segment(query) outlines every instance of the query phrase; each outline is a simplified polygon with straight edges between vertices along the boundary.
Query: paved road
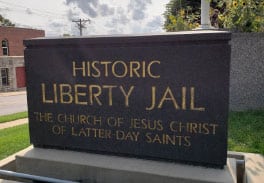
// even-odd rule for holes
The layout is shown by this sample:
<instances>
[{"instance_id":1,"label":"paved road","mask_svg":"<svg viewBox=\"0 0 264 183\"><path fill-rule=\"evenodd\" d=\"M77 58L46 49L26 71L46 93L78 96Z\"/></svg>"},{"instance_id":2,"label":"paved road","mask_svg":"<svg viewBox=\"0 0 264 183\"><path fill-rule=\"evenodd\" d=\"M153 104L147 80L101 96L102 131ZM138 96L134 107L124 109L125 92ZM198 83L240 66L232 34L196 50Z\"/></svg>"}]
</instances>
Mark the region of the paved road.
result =
<instances>
[{"instance_id":1,"label":"paved road","mask_svg":"<svg viewBox=\"0 0 264 183\"><path fill-rule=\"evenodd\" d=\"M0 115L4 115L9 114L20 112L27 111L27 105L26 92L24 91L21 91L17 92L12 92L4 93L0 93Z\"/></svg>"}]
</instances>

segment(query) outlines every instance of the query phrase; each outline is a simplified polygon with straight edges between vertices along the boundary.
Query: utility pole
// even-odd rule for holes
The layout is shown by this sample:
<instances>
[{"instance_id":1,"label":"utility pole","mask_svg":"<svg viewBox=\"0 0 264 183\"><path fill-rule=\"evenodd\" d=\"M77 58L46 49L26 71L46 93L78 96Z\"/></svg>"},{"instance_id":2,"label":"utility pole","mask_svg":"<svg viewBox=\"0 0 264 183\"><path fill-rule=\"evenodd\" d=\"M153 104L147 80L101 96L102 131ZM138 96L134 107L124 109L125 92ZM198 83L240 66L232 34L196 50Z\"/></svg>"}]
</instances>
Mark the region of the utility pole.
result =
<instances>
[{"instance_id":1,"label":"utility pole","mask_svg":"<svg viewBox=\"0 0 264 183\"><path fill-rule=\"evenodd\" d=\"M201 0L201 24L200 28L203 29L209 29L213 27L211 27L210 18L209 12L210 10L210 1L208 0Z\"/></svg>"},{"instance_id":2,"label":"utility pole","mask_svg":"<svg viewBox=\"0 0 264 183\"><path fill-rule=\"evenodd\" d=\"M80 19L78 20L72 20L72 22L75 22L78 26L78 28L80 32L80 36L82 36L82 29L85 28L86 28L85 25L86 22L89 22L90 24L91 20L89 19L84 20L86 19Z\"/></svg>"}]
</instances>

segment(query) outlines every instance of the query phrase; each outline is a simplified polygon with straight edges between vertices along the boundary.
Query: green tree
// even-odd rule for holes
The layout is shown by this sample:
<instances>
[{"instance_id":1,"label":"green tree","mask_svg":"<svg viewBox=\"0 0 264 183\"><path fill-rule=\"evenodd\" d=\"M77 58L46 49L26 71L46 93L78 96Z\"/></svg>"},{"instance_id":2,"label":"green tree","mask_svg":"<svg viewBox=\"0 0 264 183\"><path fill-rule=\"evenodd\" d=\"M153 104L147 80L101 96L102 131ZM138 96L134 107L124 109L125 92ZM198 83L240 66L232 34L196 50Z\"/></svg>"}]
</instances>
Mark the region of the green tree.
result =
<instances>
[{"instance_id":1,"label":"green tree","mask_svg":"<svg viewBox=\"0 0 264 183\"><path fill-rule=\"evenodd\" d=\"M211 14L212 22L213 24L213 17L216 17L217 26L215 27L229 29L235 32L264 32L264 0L210 0ZM165 18L164 29L167 31L172 31L189 30L198 27L200 23L200 12L201 0L172 0L166 5L166 10L164 14Z\"/></svg>"},{"instance_id":2,"label":"green tree","mask_svg":"<svg viewBox=\"0 0 264 183\"><path fill-rule=\"evenodd\" d=\"M15 24L13 24L10 20L5 18L1 15L0 16L0 25L3 26L15 26Z\"/></svg>"},{"instance_id":3,"label":"green tree","mask_svg":"<svg viewBox=\"0 0 264 183\"><path fill-rule=\"evenodd\" d=\"M166 6L166 10L164 14L165 18L165 22L164 27L167 31L173 31L188 30L192 29L196 27L200 21L200 0L191 0L193 1L187 0L171 0Z\"/></svg>"},{"instance_id":4,"label":"green tree","mask_svg":"<svg viewBox=\"0 0 264 183\"><path fill-rule=\"evenodd\" d=\"M234 1L229 0L228 2L227 0L227 7L225 12L221 15L220 16L220 20L222 17L224 27L230 29L235 32L264 32L264 0L232 0Z\"/></svg>"}]
</instances>

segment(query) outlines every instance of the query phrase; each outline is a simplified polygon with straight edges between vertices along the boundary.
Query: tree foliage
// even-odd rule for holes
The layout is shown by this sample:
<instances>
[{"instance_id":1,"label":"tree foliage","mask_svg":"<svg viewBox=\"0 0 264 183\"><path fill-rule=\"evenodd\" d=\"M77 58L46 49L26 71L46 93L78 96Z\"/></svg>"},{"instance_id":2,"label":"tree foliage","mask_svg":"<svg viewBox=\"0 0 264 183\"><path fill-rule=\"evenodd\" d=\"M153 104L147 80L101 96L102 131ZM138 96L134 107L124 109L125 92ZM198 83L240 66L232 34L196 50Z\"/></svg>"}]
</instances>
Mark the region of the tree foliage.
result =
<instances>
[{"instance_id":1,"label":"tree foliage","mask_svg":"<svg viewBox=\"0 0 264 183\"><path fill-rule=\"evenodd\" d=\"M213 27L214 26L217 28L222 28L229 29L235 32L264 32L264 0L210 0L210 5L211 9L210 14ZM164 29L167 31L171 31L190 30L198 27L200 23L200 12L201 0L171 0L166 6L166 10L164 14L165 18Z\"/></svg>"},{"instance_id":2,"label":"tree foliage","mask_svg":"<svg viewBox=\"0 0 264 183\"><path fill-rule=\"evenodd\" d=\"M0 25L3 26L15 26L15 24L13 24L10 20L5 18L1 15L0 16Z\"/></svg>"},{"instance_id":3,"label":"tree foliage","mask_svg":"<svg viewBox=\"0 0 264 183\"><path fill-rule=\"evenodd\" d=\"M264 0L246 0L248 1L242 0L235 0L233 1L228 1L226 11L219 17L223 22L223 26L230 29L235 32L264 32Z\"/></svg>"},{"instance_id":4,"label":"tree foliage","mask_svg":"<svg viewBox=\"0 0 264 183\"><path fill-rule=\"evenodd\" d=\"M166 6L166 10L164 14L165 18L165 22L164 27L167 31L172 31L189 30L196 27L200 21L200 0L171 0Z\"/></svg>"}]
</instances>

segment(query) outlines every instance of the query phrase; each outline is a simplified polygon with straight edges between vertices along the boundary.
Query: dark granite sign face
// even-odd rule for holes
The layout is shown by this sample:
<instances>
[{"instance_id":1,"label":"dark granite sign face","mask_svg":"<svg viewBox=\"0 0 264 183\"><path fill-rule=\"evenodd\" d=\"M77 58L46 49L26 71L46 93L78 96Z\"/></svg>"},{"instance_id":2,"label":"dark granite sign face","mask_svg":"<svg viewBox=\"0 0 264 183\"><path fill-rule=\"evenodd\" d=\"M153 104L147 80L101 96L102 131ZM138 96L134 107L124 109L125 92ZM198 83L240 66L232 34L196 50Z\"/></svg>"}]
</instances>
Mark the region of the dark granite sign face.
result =
<instances>
[{"instance_id":1,"label":"dark granite sign face","mask_svg":"<svg viewBox=\"0 0 264 183\"><path fill-rule=\"evenodd\" d=\"M38 147L58 148L139 157L144 158L159 159L203 165L223 167L226 163L227 147L227 125L229 84L230 47L228 43L231 36L226 32L188 32L159 35L111 37L98 37L55 39L40 39L26 40L25 60L26 64L30 136L31 142Z\"/></svg>"}]
</instances>

